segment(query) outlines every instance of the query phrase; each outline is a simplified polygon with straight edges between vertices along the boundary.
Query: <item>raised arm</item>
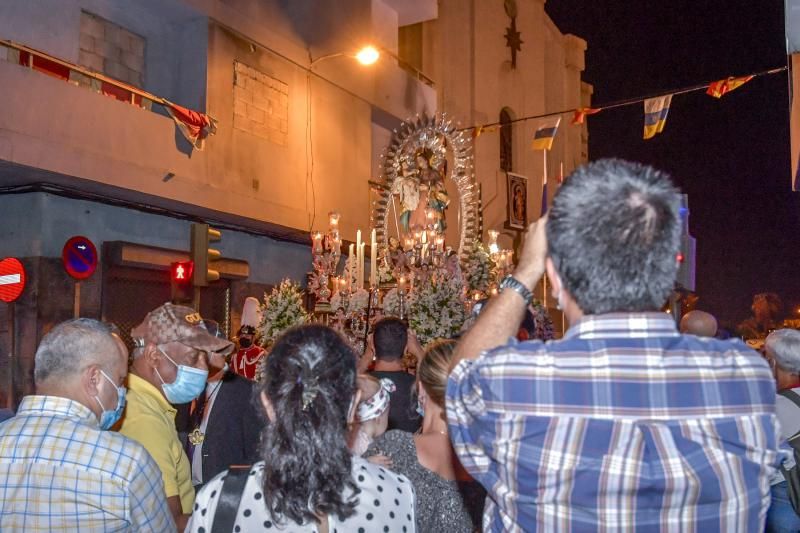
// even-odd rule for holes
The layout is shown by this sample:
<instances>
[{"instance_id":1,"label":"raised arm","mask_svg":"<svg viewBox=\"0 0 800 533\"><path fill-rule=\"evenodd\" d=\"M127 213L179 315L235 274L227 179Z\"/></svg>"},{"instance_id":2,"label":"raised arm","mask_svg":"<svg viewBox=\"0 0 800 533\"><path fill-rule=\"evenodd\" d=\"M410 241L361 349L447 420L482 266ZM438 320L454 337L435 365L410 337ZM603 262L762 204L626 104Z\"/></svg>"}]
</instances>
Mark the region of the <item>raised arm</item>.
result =
<instances>
[{"instance_id":1,"label":"raised arm","mask_svg":"<svg viewBox=\"0 0 800 533\"><path fill-rule=\"evenodd\" d=\"M490 300L480 314L476 322L459 341L451 367L451 371L462 359L476 359L482 352L504 344L508 339L516 334L526 309L526 303L522 296L514 290L506 289ZM547 249L545 229L546 216L531 224L527 232L523 248L518 265L512 276L523 284L528 290L532 291L544 274Z\"/></svg>"}]
</instances>

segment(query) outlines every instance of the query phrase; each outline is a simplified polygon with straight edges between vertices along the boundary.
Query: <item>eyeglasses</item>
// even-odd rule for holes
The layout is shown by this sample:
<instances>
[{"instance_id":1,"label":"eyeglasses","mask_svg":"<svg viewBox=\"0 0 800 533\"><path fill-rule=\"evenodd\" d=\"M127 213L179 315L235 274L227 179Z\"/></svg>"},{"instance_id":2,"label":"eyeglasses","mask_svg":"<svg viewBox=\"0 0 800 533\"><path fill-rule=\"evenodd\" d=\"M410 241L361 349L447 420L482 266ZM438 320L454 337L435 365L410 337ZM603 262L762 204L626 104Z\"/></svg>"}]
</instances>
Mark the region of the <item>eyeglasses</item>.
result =
<instances>
[{"instance_id":1,"label":"eyeglasses","mask_svg":"<svg viewBox=\"0 0 800 533\"><path fill-rule=\"evenodd\" d=\"M213 320L207 319L203 319L202 323L204 327L208 332L211 335L218 338L226 339L227 337L220 327L218 322Z\"/></svg>"}]
</instances>

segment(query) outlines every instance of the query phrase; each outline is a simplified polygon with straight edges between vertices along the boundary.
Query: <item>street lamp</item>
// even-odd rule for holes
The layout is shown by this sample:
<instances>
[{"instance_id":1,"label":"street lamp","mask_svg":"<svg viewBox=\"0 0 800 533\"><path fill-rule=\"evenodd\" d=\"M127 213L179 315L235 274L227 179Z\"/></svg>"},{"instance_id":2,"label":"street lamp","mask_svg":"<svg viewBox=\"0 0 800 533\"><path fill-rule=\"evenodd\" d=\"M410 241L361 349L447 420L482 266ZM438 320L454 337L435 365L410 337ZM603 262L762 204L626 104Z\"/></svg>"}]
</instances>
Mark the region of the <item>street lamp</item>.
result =
<instances>
[{"instance_id":1,"label":"street lamp","mask_svg":"<svg viewBox=\"0 0 800 533\"><path fill-rule=\"evenodd\" d=\"M368 66L373 64L380 58L380 54L378 50L373 46L369 45L364 47L357 52L356 56L357 61L363 65Z\"/></svg>"},{"instance_id":2,"label":"street lamp","mask_svg":"<svg viewBox=\"0 0 800 533\"><path fill-rule=\"evenodd\" d=\"M324 60L347 55L356 59L361 64L367 66L374 64L380 57L380 53L378 49L372 45L368 45L363 47L353 55L342 52L324 55L311 61L311 67Z\"/></svg>"}]
</instances>

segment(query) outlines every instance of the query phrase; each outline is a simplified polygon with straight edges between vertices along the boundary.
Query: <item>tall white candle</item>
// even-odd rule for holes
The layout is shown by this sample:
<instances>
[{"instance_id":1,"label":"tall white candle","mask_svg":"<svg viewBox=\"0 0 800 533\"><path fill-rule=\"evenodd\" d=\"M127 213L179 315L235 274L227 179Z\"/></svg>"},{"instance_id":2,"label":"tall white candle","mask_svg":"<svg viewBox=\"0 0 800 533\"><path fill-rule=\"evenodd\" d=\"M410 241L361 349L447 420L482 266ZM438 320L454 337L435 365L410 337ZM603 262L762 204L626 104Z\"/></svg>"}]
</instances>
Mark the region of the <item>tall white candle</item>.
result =
<instances>
[{"instance_id":1,"label":"tall white candle","mask_svg":"<svg viewBox=\"0 0 800 533\"><path fill-rule=\"evenodd\" d=\"M348 265L346 276L346 281L347 291L350 292L352 291L352 281L354 272L356 268L357 261L354 250L354 244L351 243L349 246Z\"/></svg>"},{"instance_id":2,"label":"tall white candle","mask_svg":"<svg viewBox=\"0 0 800 533\"><path fill-rule=\"evenodd\" d=\"M360 246L360 260L359 277L359 281L358 288L364 288L365 272L365 243L362 242Z\"/></svg>"},{"instance_id":3,"label":"tall white candle","mask_svg":"<svg viewBox=\"0 0 800 533\"><path fill-rule=\"evenodd\" d=\"M356 289L363 288L363 283L359 283L362 279L362 257L361 252L362 246L361 231L359 228L357 231L356 248L356 279L357 285Z\"/></svg>"},{"instance_id":4,"label":"tall white candle","mask_svg":"<svg viewBox=\"0 0 800 533\"><path fill-rule=\"evenodd\" d=\"M376 231L374 228L371 233L371 264L370 283L370 287L373 288L377 287L377 248Z\"/></svg>"}]
</instances>

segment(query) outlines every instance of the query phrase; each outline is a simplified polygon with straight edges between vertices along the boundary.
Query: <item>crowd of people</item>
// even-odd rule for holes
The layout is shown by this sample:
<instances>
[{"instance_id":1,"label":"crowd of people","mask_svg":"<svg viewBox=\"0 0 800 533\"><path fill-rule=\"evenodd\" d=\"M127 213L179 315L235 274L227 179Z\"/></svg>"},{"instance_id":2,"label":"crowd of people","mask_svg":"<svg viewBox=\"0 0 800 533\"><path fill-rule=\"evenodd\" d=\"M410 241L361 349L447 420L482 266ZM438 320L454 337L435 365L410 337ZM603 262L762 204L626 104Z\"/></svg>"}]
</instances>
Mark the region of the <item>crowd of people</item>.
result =
<instances>
[{"instance_id":1,"label":"crowd of people","mask_svg":"<svg viewBox=\"0 0 800 533\"><path fill-rule=\"evenodd\" d=\"M423 347L403 320L385 317L375 324L365 354L356 354L339 333L319 324L288 329L270 348L257 382L238 375L227 366L235 345L191 308L167 303L150 312L130 333L136 344L131 353L114 327L85 317L57 325L43 337L35 355L35 394L23 398L15 414L0 425L0 531L188 531L194 533L240 531L366 532L583 531L800 531L800 479L791 450L800 427L800 331L782 328L774 316L776 302L769 294L757 297L747 332L765 339L761 353L738 338L721 339L716 318L696 309L684 315L679 324L661 309L674 288L681 226L679 194L666 175L647 166L607 159L578 168L559 188L548 214L529 228L515 271L501 282L498 295L481 305L458 339L441 339ZM533 289L544 276L570 327L559 341L540 337L530 311ZM408 353L417 365L408 369Z\"/></svg>"}]
</instances>

